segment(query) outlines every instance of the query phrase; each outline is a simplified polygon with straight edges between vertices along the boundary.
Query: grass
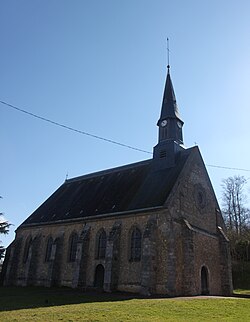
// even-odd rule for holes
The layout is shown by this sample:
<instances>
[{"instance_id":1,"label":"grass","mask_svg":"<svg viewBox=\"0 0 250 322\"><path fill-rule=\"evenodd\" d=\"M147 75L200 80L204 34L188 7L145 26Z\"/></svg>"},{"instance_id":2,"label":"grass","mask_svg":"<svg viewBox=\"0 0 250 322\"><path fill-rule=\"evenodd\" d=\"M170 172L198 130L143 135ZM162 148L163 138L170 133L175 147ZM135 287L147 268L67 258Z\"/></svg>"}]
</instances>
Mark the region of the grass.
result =
<instances>
[{"instance_id":1,"label":"grass","mask_svg":"<svg viewBox=\"0 0 250 322\"><path fill-rule=\"evenodd\" d=\"M35 288L16 288L0 288L0 321L90 321L138 321L142 322L153 321L157 322L165 321L250 321L250 299L234 298L196 298L154 299L134 298L130 295L123 294L87 293L83 293L69 289L62 288L58 289Z\"/></svg>"},{"instance_id":2,"label":"grass","mask_svg":"<svg viewBox=\"0 0 250 322\"><path fill-rule=\"evenodd\" d=\"M246 295L250 296L250 290L242 289L236 289L235 291L234 289L234 294Z\"/></svg>"}]
</instances>

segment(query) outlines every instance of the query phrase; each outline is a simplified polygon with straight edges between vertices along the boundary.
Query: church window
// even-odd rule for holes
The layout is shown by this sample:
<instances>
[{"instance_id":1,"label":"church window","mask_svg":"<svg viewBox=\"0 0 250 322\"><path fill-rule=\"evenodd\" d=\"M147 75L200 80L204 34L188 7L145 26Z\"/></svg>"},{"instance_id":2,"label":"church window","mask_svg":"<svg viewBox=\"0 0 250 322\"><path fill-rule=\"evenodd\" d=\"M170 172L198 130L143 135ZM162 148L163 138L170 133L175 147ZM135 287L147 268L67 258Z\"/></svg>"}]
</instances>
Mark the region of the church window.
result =
<instances>
[{"instance_id":1,"label":"church window","mask_svg":"<svg viewBox=\"0 0 250 322\"><path fill-rule=\"evenodd\" d=\"M74 262L76 259L77 245L78 239L78 235L74 232L70 235L69 242L69 254L68 259L70 262Z\"/></svg>"},{"instance_id":2,"label":"church window","mask_svg":"<svg viewBox=\"0 0 250 322\"><path fill-rule=\"evenodd\" d=\"M25 245L23 256L23 262L26 263L28 259L30 251L31 251L32 238L30 237L28 238L27 239Z\"/></svg>"},{"instance_id":3,"label":"church window","mask_svg":"<svg viewBox=\"0 0 250 322\"><path fill-rule=\"evenodd\" d=\"M45 257L45 261L48 262L51 260L51 259L52 250L53 240L51 236L48 240L47 244Z\"/></svg>"},{"instance_id":4,"label":"church window","mask_svg":"<svg viewBox=\"0 0 250 322\"><path fill-rule=\"evenodd\" d=\"M107 240L106 233L103 229L99 234L97 240L97 256L95 256L99 259L101 259L105 258L106 248L106 244Z\"/></svg>"},{"instance_id":5,"label":"church window","mask_svg":"<svg viewBox=\"0 0 250 322\"><path fill-rule=\"evenodd\" d=\"M130 260L133 261L140 261L141 257L141 238L142 240L141 232L138 228L134 228L131 235L131 253Z\"/></svg>"},{"instance_id":6,"label":"church window","mask_svg":"<svg viewBox=\"0 0 250 322\"><path fill-rule=\"evenodd\" d=\"M194 187L194 193L195 201L197 208L201 210L202 209L206 206L206 192L204 188L201 184L196 184Z\"/></svg>"}]
</instances>

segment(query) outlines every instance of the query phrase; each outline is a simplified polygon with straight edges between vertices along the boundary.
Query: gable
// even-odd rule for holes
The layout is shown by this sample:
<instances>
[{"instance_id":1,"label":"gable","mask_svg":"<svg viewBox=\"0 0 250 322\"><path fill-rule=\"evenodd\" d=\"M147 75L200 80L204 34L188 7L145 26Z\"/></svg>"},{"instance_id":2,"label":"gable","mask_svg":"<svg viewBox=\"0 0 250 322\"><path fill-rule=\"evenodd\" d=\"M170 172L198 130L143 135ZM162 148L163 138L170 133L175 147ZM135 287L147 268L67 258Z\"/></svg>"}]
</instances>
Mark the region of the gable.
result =
<instances>
[{"instance_id":1,"label":"gable","mask_svg":"<svg viewBox=\"0 0 250 322\"><path fill-rule=\"evenodd\" d=\"M222 217L220 213L218 201L215 194L203 160L198 148L199 147L194 147L184 167L168 200L166 205L172 210L172 215L175 217L181 217L188 220L193 226L215 233L218 225L223 227L224 225Z\"/></svg>"}]
</instances>

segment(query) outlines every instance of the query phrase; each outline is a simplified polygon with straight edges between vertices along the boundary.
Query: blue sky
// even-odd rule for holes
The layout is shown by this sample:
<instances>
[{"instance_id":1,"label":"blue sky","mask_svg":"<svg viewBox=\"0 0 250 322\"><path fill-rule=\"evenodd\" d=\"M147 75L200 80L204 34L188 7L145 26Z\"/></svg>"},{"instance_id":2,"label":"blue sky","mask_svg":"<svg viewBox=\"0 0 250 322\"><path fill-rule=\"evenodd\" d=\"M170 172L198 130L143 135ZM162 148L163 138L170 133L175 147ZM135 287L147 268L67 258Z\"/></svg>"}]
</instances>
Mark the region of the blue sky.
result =
<instances>
[{"instance_id":1,"label":"blue sky","mask_svg":"<svg viewBox=\"0 0 250 322\"><path fill-rule=\"evenodd\" d=\"M246 0L175 1L159 0L104 0L67 0L10 0L0 2L0 100L4 101L44 117L93 134L150 151L157 142L157 121L159 116L166 74L166 38L170 37L170 51L171 75L178 104L184 124L184 140L187 147L198 144L206 164L238 168L250 169L249 130L250 98L249 82L250 76L250 2ZM13 226L9 235L0 239L7 245L14 239L14 230L54 191L64 182L67 172L69 178L87 173L147 159L149 155L107 143L54 126L13 110L0 104L1 169L0 174L0 193L3 197L0 208ZM250 176L249 172L206 167L219 200L221 179L238 174Z\"/></svg>"}]
</instances>

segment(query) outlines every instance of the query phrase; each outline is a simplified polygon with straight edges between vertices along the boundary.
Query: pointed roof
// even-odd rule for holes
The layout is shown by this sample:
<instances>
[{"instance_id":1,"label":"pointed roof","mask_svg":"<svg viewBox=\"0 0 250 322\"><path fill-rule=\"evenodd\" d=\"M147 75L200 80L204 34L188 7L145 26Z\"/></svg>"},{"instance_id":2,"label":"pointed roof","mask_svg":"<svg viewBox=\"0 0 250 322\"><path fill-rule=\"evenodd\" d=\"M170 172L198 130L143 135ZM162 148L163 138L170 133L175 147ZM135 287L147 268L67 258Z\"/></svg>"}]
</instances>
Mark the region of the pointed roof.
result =
<instances>
[{"instance_id":1,"label":"pointed roof","mask_svg":"<svg viewBox=\"0 0 250 322\"><path fill-rule=\"evenodd\" d=\"M178 118L180 121L181 119L177 104L173 87L170 75L170 67L168 64L168 69L165 87L163 98L162 105L160 120L168 118Z\"/></svg>"},{"instance_id":2,"label":"pointed roof","mask_svg":"<svg viewBox=\"0 0 250 322\"><path fill-rule=\"evenodd\" d=\"M83 220L87 218L98 216L122 215L128 213L134 213L142 211L151 210L158 207L163 207L177 180L188 159L195 150L192 147L179 153L174 167L166 169L154 169L152 159L120 167L102 171L67 180L36 210L23 222L21 226L42 224L75 220Z\"/></svg>"}]
</instances>

